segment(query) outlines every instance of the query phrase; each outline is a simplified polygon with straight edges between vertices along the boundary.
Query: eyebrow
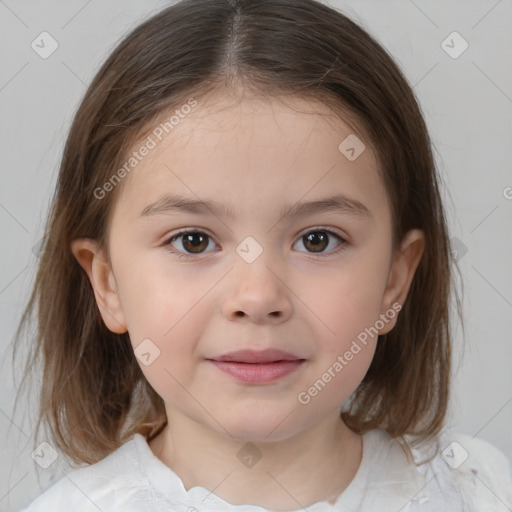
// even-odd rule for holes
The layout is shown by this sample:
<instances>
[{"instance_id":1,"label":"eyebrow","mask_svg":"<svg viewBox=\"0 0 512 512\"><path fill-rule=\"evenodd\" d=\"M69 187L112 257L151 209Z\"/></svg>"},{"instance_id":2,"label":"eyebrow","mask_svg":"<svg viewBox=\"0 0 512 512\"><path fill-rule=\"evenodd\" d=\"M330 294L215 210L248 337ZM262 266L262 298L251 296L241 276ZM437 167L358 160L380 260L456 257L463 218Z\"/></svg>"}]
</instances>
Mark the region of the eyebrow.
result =
<instances>
[{"instance_id":1,"label":"eyebrow","mask_svg":"<svg viewBox=\"0 0 512 512\"><path fill-rule=\"evenodd\" d=\"M163 214L168 214L184 212L200 215L207 215L211 213L233 219L237 217L236 212L230 205L226 205L213 200L196 200L181 196L167 194L143 209L138 217L148 217ZM301 202L291 205L286 206L280 211L281 218L304 216L316 213L331 212L340 213L366 220L374 219L372 213L364 204L357 200L340 194L317 200L305 202Z\"/></svg>"}]
</instances>

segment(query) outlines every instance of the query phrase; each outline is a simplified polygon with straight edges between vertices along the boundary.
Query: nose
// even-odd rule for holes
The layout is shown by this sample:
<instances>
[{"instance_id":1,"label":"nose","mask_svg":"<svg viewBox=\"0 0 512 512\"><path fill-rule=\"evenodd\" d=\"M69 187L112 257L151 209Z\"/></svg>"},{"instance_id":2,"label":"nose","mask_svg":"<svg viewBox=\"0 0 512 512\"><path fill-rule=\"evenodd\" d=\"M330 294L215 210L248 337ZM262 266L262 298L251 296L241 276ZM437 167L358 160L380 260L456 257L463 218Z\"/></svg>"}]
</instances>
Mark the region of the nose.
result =
<instances>
[{"instance_id":1,"label":"nose","mask_svg":"<svg viewBox=\"0 0 512 512\"><path fill-rule=\"evenodd\" d=\"M279 323L286 321L290 317L292 310L292 304L290 298L291 293L285 272L280 271L275 265L269 265L269 258L262 257L264 253L252 263L248 263L242 260L236 262L235 268L230 274L230 282L228 294L223 305L223 313L229 320L237 320L244 319L249 322L261 324L270 322Z\"/></svg>"}]
</instances>

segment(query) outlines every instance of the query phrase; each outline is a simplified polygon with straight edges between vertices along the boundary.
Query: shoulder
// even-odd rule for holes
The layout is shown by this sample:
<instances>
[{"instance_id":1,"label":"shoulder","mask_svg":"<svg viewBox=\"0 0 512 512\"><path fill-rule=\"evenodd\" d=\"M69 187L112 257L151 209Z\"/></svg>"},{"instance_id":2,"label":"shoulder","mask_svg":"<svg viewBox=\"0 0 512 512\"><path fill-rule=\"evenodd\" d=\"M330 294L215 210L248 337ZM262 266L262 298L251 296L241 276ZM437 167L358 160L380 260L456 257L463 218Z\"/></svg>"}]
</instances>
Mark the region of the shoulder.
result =
<instances>
[{"instance_id":1,"label":"shoulder","mask_svg":"<svg viewBox=\"0 0 512 512\"><path fill-rule=\"evenodd\" d=\"M411 449L417 464L423 458L432 457L430 461L420 464L417 469L426 477L425 499L429 498L435 502L439 500L440 505L446 496L459 496L467 510L488 511L506 511L512 509L512 475L510 461L499 449L486 440L450 430L445 430L438 437L438 443L435 447Z\"/></svg>"},{"instance_id":2,"label":"shoulder","mask_svg":"<svg viewBox=\"0 0 512 512\"><path fill-rule=\"evenodd\" d=\"M94 464L63 472L63 476L52 485L20 512L45 512L50 510L54 512L90 512L101 510L130 512L137 510L144 510L151 501L150 496L145 495L149 492L149 486L145 485L145 477L141 471L137 455L136 440L132 438L102 460Z\"/></svg>"},{"instance_id":3,"label":"shoulder","mask_svg":"<svg viewBox=\"0 0 512 512\"><path fill-rule=\"evenodd\" d=\"M448 510L452 512L510 512L512 508L512 479L510 462L502 452L488 441L447 430L442 431L432 442L414 446L411 435L393 437L381 428L365 434L367 457L363 454L363 466L355 491L358 496L350 496L351 502L358 503L359 509L367 511L381 511L384 502L387 510L399 510L403 512L436 512Z\"/></svg>"}]
</instances>

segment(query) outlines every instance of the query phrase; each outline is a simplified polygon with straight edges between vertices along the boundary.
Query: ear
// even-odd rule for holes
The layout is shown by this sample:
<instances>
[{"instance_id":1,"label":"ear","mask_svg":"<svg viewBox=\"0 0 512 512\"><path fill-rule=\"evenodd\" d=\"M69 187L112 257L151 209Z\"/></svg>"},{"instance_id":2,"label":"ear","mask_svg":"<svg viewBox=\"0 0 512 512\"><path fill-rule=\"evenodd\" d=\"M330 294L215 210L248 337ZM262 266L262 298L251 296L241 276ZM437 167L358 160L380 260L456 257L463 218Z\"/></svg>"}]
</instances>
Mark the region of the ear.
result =
<instances>
[{"instance_id":1,"label":"ear","mask_svg":"<svg viewBox=\"0 0 512 512\"><path fill-rule=\"evenodd\" d=\"M111 266L94 240L87 238L74 239L71 243L71 249L73 254L81 266L86 272L92 285L98 307L105 323L108 329L113 332L121 334L127 331L125 316L122 307L118 292L117 284Z\"/></svg>"},{"instance_id":2,"label":"ear","mask_svg":"<svg viewBox=\"0 0 512 512\"><path fill-rule=\"evenodd\" d=\"M402 241L401 246L394 256L385 290L381 304L381 314L385 314L388 311L392 310L397 313L405 301L416 270L424 251L425 241L423 231L416 229L412 229L404 237ZM388 320L383 328L378 330L380 335L385 334L392 330L396 323L398 314L394 314L392 319L387 316Z\"/></svg>"}]
</instances>

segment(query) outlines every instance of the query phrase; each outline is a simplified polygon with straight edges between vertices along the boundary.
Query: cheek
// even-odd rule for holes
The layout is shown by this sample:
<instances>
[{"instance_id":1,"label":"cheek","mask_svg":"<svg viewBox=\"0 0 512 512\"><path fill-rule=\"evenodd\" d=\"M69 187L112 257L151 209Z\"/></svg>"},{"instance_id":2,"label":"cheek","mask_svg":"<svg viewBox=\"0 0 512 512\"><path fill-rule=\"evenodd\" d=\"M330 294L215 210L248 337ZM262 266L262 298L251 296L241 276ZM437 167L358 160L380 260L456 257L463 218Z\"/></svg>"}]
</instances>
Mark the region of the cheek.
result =
<instances>
[{"instance_id":1,"label":"cheek","mask_svg":"<svg viewBox=\"0 0 512 512\"><path fill-rule=\"evenodd\" d=\"M345 260L338 269L333 269L322 276L318 274L306 282L308 287L302 288L302 296L306 298L305 302L316 319L314 323L317 327L316 332L325 340L330 340L331 349L342 348L364 330L374 325L379 318L381 301L384 288L383 284L386 271L385 265L381 260L380 265L369 259L359 254L350 261Z\"/></svg>"},{"instance_id":2,"label":"cheek","mask_svg":"<svg viewBox=\"0 0 512 512\"><path fill-rule=\"evenodd\" d=\"M181 382L191 373L194 351L203 321L200 317L204 313L201 298L208 290L208 283L200 284L191 280L186 273L177 271L170 275L161 261L144 264L144 258L139 256L133 260L135 264L126 267L119 274L123 286L121 292L122 304L132 346L144 375L157 391L159 387L167 387L174 382L172 375Z\"/></svg>"},{"instance_id":3,"label":"cheek","mask_svg":"<svg viewBox=\"0 0 512 512\"><path fill-rule=\"evenodd\" d=\"M170 263L164 249L158 250L153 249L153 254L144 253L134 254L129 263L124 268L121 276L123 309L125 313L129 332L134 337L134 341L148 337L167 340L173 333L178 325L194 313L195 306L207 292L211 285L208 280L199 279L187 271L186 267Z\"/></svg>"}]
</instances>

